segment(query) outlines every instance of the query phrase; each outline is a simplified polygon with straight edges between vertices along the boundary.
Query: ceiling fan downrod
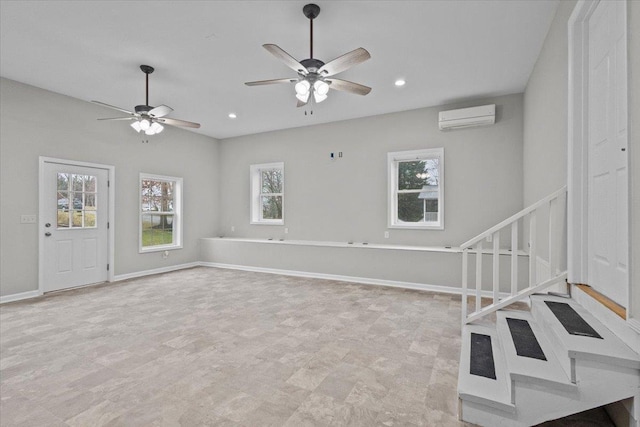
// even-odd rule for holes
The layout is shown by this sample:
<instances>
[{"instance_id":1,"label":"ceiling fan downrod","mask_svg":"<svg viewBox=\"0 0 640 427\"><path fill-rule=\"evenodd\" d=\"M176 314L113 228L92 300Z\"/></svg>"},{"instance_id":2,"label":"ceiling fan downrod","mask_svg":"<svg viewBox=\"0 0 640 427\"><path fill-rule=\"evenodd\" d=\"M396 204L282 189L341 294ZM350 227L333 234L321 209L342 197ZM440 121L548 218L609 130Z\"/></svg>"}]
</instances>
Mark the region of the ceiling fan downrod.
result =
<instances>
[{"instance_id":1,"label":"ceiling fan downrod","mask_svg":"<svg viewBox=\"0 0 640 427\"><path fill-rule=\"evenodd\" d=\"M153 73L154 72L154 68L150 66L146 65L141 65L140 68L145 74L146 76L146 94L145 105L149 106L149 74Z\"/></svg>"},{"instance_id":2,"label":"ceiling fan downrod","mask_svg":"<svg viewBox=\"0 0 640 427\"><path fill-rule=\"evenodd\" d=\"M313 59L313 20L319 15L320 11L320 7L315 4L308 4L303 7L303 12L306 17L310 20L310 59Z\"/></svg>"}]
</instances>

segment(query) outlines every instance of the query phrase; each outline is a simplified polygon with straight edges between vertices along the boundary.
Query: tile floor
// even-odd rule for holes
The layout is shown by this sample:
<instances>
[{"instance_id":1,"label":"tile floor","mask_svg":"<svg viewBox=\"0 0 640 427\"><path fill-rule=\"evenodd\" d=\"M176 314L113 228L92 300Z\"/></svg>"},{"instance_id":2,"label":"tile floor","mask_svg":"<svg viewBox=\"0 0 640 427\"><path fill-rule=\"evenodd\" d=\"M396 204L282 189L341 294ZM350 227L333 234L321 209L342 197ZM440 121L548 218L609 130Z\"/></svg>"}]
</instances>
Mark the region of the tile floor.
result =
<instances>
[{"instance_id":1,"label":"tile floor","mask_svg":"<svg viewBox=\"0 0 640 427\"><path fill-rule=\"evenodd\" d=\"M340 425L369 426L458 425L456 387L460 341L458 296L202 267L54 294L34 300L0 306L0 421L3 426L98 426L196 425L245 426L313 426Z\"/></svg>"},{"instance_id":2,"label":"tile floor","mask_svg":"<svg viewBox=\"0 0 640 427\"><path fill-rule=\"evenodd\" d=\"M203 267L59 293L37 299L0 306L0 426L427 426L458 426L456 386L460 343L460 296Z\"/></svg>"}]
</instances>

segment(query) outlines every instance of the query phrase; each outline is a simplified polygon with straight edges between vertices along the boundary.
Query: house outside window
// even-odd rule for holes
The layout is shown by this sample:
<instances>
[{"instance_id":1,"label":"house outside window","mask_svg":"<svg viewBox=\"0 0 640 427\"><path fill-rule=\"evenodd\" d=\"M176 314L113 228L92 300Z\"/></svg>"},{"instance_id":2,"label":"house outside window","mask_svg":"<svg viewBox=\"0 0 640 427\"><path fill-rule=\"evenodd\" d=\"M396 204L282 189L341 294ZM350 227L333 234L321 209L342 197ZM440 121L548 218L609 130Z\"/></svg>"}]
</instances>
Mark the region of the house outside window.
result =
<instances>
[{"instance_id":1,"label":"house outside window","mask_svg":"<svg viewBox=\"0 0 640 427\"><path fill-rule=\"evenodd\" d=\"M444 229L444 148L439 148L396 152L388 153L389 212L389 228L420 229Z\"/></svg>"},{"instance_id":2,"label":"house outside window","mask_svg":"<svg viewBox=\"0 0 640 427\"><path fill-rule=\"evenodd\" d=\"M275 163L251 165L250 170L251 196L251 224L284 225L283 211L284 203L284 162Z\"/></svg>"},{"instance_id":3,"label":"house outside window","mask_svg":"<svg viewBox=\"0 0 640 427\"><path fill-rule=\"evenodd\" d=\"M182 248L182 178L140 173L140 210L139 233L139 252L151 252Z\"/></svg>"}]
</instances>

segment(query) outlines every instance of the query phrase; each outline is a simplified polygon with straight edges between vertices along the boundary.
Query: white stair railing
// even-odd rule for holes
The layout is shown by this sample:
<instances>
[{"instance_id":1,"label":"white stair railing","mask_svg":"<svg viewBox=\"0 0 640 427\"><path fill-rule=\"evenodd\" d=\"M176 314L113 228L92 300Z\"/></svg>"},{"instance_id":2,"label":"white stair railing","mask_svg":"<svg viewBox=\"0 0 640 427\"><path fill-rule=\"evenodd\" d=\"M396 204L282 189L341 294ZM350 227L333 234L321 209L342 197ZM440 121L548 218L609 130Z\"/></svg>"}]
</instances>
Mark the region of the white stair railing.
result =
<instances>
[{"instance_id":1,"label":"white stair railing","mask_svg":"<svg viewBox=\"0 0 640 427\"><path fill-rule=\"evenodd\" d=\"M560 260L560 225L564 222L558 220L559 206L566 207L566 186L519 212L461 245L462 253L462 325L474 321L566 279L568 272L559 270ZM537 229L539 216L545 214L548 221L548 241L549 277L541 281L537 276L536 263L538 255ZM488 252L492 259L492 303L482 307L482 296L487 294L487 290L483 291L483 267L482 263L483 255ZM510 255L510 289L507 297L500 299L500 253ZM519 283L518 256L529 256L527 287ZM475 254L475 289L469 289L469 254ZM519 248L520 233L524 232L527 225L529 233L528 250ZM506 237L510 231L510 249L501 248L501 236ZM475 308L468 314L469 297L475 299ZM491 250L485 252L484 241L492 242Z\"/></svg>"}]
</instances>

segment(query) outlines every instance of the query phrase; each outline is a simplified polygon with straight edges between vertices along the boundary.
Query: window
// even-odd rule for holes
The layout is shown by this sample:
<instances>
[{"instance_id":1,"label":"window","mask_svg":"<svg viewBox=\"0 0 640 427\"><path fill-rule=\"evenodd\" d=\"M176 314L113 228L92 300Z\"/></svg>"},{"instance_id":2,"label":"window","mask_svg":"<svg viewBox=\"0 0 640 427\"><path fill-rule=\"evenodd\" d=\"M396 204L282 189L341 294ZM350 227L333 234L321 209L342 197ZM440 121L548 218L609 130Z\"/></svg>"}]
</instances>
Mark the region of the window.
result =
<instances>
[{"instance_id":1,"label":"window","mask_svg":"<svg viewBox=\"0 0 640 427\"><path fill-rule=\"evenodd\" d=\"M75 174L71 173L57 173L57 227L67 229L96 228L97 209L96 198L97 181L96 176Z\"/></svg>"},{"instance_id":2,"label":"window","mask_svg":"<svg viewBox=\"0 0 640 427\"><path fill-rule=\"evenodd\" d=\"M251 224L262 224L283 225L284 179L284 162L276 163L251 165L250 169L251 191Z\"/></svg>"},{"instance_id":3,"label":"window","mask_svg":"<svg viewBox=\"0 0 640 427\"><path fill-rule=\"evenodd\" d=\"M182 248L181 235L182 230L181 211L182 178L146 174L140 173L140 224L139 241L140 252L148 252Z\"/></svg>"},{"instance_id":4,"label":"window","mask_svg":"<svg viewBox=\"0 0 640 427\"><path fill-rule=\"evenodd\" d=\"M427 229L444 229L444 184L443 180L444 172L444 148L439 148L388 153L389 207L389 227L394 228Z\"/></svg>"}]
</instances>

